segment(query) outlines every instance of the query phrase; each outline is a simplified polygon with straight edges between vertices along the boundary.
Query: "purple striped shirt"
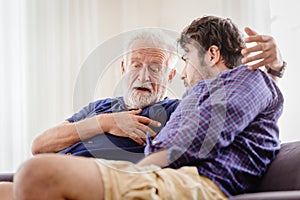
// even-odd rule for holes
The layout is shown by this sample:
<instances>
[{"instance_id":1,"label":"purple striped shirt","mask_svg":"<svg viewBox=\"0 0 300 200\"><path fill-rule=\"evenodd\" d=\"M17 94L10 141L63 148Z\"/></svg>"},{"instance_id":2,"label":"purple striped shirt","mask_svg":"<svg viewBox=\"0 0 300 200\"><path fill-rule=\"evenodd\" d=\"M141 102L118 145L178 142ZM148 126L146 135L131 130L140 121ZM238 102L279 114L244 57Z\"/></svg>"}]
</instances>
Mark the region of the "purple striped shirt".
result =
<instances>
[{"instance_id":1,"label":"purple striped shirt","mask_svg":"<svg viewBox=\"0 0 300 200\"><path fill-rule=\"evenodd\" d=\"M248 70L246 66L241 66L232 70L227 70L220 73L216 79L201 81L192 87L184 96L181 102L171 117L167 124L153 141L146 146L145 153L149 154L164 149L168 149L168 159L169 167L176 168L184 166L197 166L199 174L209 178L218 185L221 190L228 196L249 192L256 187L261 176L262 176L280 148L279 133L277 121L282 112L283 106L283 96L274 81L266 74L260 70Z\"/></svg>"}]
</instances>

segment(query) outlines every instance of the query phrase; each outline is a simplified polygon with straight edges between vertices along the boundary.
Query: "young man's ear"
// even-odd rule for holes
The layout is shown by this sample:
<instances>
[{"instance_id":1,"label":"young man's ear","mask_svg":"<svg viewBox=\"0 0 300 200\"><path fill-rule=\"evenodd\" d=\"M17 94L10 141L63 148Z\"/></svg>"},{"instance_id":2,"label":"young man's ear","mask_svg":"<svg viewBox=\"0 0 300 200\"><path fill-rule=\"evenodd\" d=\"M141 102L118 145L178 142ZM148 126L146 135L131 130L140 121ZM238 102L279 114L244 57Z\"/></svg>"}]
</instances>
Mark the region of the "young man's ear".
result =
<instances>
[{"instance_id":1,"label":"young man's ear","mask_svg":"<svg viewBox=\"0 0 300 200\"><path fill-rule=\"evenodd\" d=\"M168 76L168 82L171 83L177 72L176 69L172 69Z\"/></svg>"},{"instance_id":2,"label":"young man's ear","mask_svg":"<svg viewBox=\"0 0 300 200\"><path fill-rule=\"evenodd\" d=\"M219 63L221 59L221 56L219 48L215 45L211 45L213 46L210 46L208 50L209 62L211 66L213 66Z\"/></svg>"},{"instance_id":3,"label":"young man's ear","mask_svg":"<svg viewBox=\"0 0 300 200\"><path fill-rule=\"evenodd\" d=\"M124 59L122 59L121 64L121 70L122 76L125 72L125 63Z\"/></svg>"}]
</instances>

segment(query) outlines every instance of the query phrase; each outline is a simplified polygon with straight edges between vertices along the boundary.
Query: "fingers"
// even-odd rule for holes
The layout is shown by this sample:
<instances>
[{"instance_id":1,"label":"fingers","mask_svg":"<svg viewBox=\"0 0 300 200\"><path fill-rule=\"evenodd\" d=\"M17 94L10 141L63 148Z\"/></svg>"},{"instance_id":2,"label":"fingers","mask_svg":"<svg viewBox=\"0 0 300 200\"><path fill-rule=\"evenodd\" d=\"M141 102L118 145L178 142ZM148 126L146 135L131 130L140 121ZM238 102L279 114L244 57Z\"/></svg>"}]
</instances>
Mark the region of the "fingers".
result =
<instances>
[{"instance_id":1,"label":"fingers","mask_svg":"<svg viewBox=\"0 0 300 200\"><path fill-rule=\"evenodd\" d=\"M249 69L256 69L267 64L273 60L275 59L274 56L274 50L276 50L276 45L273 37L271 36L264 35L260 35L252 29L248 27L245 27L245 31L249 37L245 38L245 42L248 43L256 43L256 45L248 48L244 48L241 52L244 57L241 61L242 61L242 64L246 64L250 62L257 62L248 66ZM251 56L250 57L251 54L256 54Z\"/></svg>"},{"instance_id":2,"label":"fingers","mask_svg":"<svg viewBox=\"0 0 300 200\"><path fill-rule=\"evenodd\" d=\"M245 57L242 59L242 63L248 63L254 61L258 61L260 59L265 59L266 57L265 53L261 53L251 56Z\"/></svg>"},{"instance_id":3,"label":"fingers","mask_svg":"<svg viewBox=\"0 0 300 200\"><path fill-rule=\"evenodd\" d=\"M257 69L260 67L266 65L264 63L266 62L263 61L261 61L252 65L248 65L248 69L252 70Z\"/></svg>"},{"instance_id":4,"label":"fingers","mask_svg":"<svg viewBox=\"0 0 300 200\"><path fill-rule=\"evenodd\" d=\"M249 27L245 27L244 30L248 36L258 35L257 34L257 32L256 32L252 29Z\"/></svg>"},{"instance_id":5,"label":"fingers","mask_svg":"<svg viewBox=\"0 0 300 200\"><path fill-rule=\"evenodd\" d=\"M129 135L129 139L130 138L139 144L145 146L146 144L146 134L142 131L138 129L137 128L134 132Z\"/></svg>"},{"instance_id":6,"label":"fingers","mask_svg":"<svg viewBox=\"0 0 300 200\"><path fill-rule=\"evenodd\" d=\"M273 37L272 36L264 35L260 35L252 29L248 27L245 27L245 31L249 37L246 37L245 40L246 43L257 42L257 43L260 42L266 42L270 40L273 40Z\"/></svg>"},{"instance_id":7,"label":"fingers","mask_svg":"<svg viewBox=\"0 0 300 200\"><path fill-rule=\"evenodd\" d=\"M252 36L245 38L245 42L248 43L256 42L257 43L266 43L273 40L273 37L264 35L254 35L256 36Z\"/></svg>"},{"instance_id":8,"label":"fingers","mask_svg":"<svg viewBox=\"0 0 300 200\"><path fill-rule=\"evenodd\" d=\"M143 124L139 124L138 128L143 131L143 133L147 134L146 133L150 134L151 137L154 137L158 134L149 127Z\"/></svg>"},{"instance_id":9,"label":"fingers","mask_svg":"<svg viewBox=\"0 0 300 200\"><path fill-rule=\"evenodd\" d=\"M155 127L160 127L161 125L161 123L157 121L151 119L147 117L141 116L134 116L135 120L139 121L139 122L147 125L151 125ZM136 115L141 113L142 109L138 109L138 110L129 111L130 114Z\"/></svg>"},{"instance_id":10,"label":"fingers","mask_svg":"<svg viewBox=\"0 0 300 200\"><path fill-rule=\"evenodd\" d=\"M148 125L151 125L155 127L160 127L161 125L161 123L157 121L151 119L143 116L135 116L136 120L140 122L141 123ZM130 114L137 115L141 113L142 109L137 109L139 110L135 110L129 111Z\"/></svg>"},{"instance_id":11,"label":"fingers","mask_svg":"<svg viewBox=\"0 0 300 200\"><path fill-rule=\"evenodd\" d=\"M147 132L152 137L154 137L158 134L152 130L152 129L147 126L143 124L137 124L135 129L130 133L129 132L128 137L135 141L136 142L141 145L145 145L146 143Z\"/></svg>"},{"instance_id":12,"label":"fingers","mask_svg":"<svg viewBox=\"0 0 300 200\"><path fill-rule=\"evenodd\" d=\"M161 125L161 123L157 121L151 119L143 116L136 116L138 121L141 123L145 124L146 125L150 125L156 127L160 127Z\"/></svg>"},{"instance_id":13,"label":"fingers","mask_svg":"<svg viewBox=\"0 0 300 200\"><path fill-rule=\"evenodd\" d=\"M149 133L151 137L154 137L158 134L155 132L149 127L146 125L150 125L156 127L160 127L161 125L161 123L157 121L151 119L143 116L136 116L138 120L139 124L139 129L140 129L145 133Z\"/></svg>"},{"instance_id":14,"label":"fingers","mask_svg":"<svg viewBox=\"0 0 300 200\"><path fill-rule=\"evenodd\" d=\"M133 110L129 111L130 114L137 115L141 113L142 111L142 109L137 109L139 110Z\"/></svg>"},{"instance_id":15,"label":"fingers","mask_svg":"<svg viewBox=\"0 0 300 200\"><path fill-rule=\"evenodd\" d=\"M252 59L248 59L250 58L246 57L252 53L261 53L256 55L261 55L256 57L253 56L253 58L256 58L261 59L265 57L266 58L273 54L272 50L273 46L271 45L260 43L256 45L252 47L242 49L242 51L241 52L244 57L242 60L243 65L244 64L248 62L255 61Z\"/></svg>"},{"instance_id":16,"label":"fingers","mask_svg":"<svg viewBox=\"0 0 300 200\"><path fill-rule=\"evenodd\" d=\"M147 143L140 138L136 136L133 137L130 137L130 138L140 145L143 146L147 145L145 144Z\"/></svg>"},{"instance_id":17,"label":"fingers","mask_svg":"<svg viewBox=\"0 0 300 200\"><path fill-rule=\"evenodd\" d=\"M265 53L261 53L250 57L243 58L242 61L243 62L248 63L254 61L258 61L254 64L248 65L248 69L258 69L260 67L267 65L272 59L273 58L269 55Z\"/></svg>"},{"instance_id":18,"label":"fingers","mask_svg":"<svg viewBox=\"0 0 300 200\"><path fill-rule=\"evenodd\" d=\"M255 46L247 48L242 49L241 53L242 53L243 56L246 56L250 54L251 53L259 51L262 51L263 48L262 45L255 45Z\"/></svg>"}]
</instances>

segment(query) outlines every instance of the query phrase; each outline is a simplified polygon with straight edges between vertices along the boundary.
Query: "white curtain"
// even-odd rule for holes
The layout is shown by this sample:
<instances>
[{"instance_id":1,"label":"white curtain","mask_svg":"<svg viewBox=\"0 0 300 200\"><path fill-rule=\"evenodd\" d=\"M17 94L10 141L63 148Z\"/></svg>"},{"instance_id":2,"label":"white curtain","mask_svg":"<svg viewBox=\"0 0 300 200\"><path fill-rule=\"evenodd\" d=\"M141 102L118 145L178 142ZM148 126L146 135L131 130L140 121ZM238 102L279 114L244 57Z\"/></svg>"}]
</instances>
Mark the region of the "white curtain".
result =
<instances>
[{"instance_id":1,"label":"white curtain","mask_svg":"<svg viewBox=\"0 0 300 200\"><path fill-rule=\"evenodd\" d=\"M26 131L26 124L24 120L25 110L25 104L26 100L25 95L25 71L23 63L23 54L22 31L21 2L17 0L7 1L2 0L0 4L0 91L1 93L0 104L0 168L1 172L10 170L26 158L26 152L29 147Z\"/></svg>"},{"instance_id":2,"label":"white curtain","mask_svg":"<svg viewBox=\"0 0 300 200\"><path fill-rule=\"evenodd\" d=\"M1 91L0 106L0 172L15 171L22 161L30 157L30 148L33 138L48 128L61 122L93 98L83 101L74 109L73 93L77 77L84 62L97 46L123 32L143 27L160 27L179 32L195 18L210 14L218 15L232 18L241 29L246 25L250 25L257 30L265 33L270 31L269 0L213 0L209 1L203 0L129 0L28 0L1 0L0 11L0 87ZM116 59L113 70L107 71L95 93L94 98L113 96L113 88L120 76L118 59ZM182 87L178 75L173 87ZM84 86L81 91L84 97L84 91L89 89ZM178 70L180 74L180 66Z\"/></svg>"},{"instance_id":3,"label":"white curtain","mask_svg":"<svg viewBox=\"0 0 300 200\"><path fill-rule=\"evenodd\" d=\"M298 49L300 45L300 37L299 39L300 31L299 10L299 5L297 0L289 0L285 1L275 0L270 1L272 21L271 26L271 31L279 45L284 59L287 61L288 65L284 76L280 82L280 86L285 98L284 110L283 115L280 120L281 135L282 141L291 141L300 140L299 122L300 108L299 104L300 100L299 79L300 70L298 60L299 53Z\"/></svg>"}]
</instances>

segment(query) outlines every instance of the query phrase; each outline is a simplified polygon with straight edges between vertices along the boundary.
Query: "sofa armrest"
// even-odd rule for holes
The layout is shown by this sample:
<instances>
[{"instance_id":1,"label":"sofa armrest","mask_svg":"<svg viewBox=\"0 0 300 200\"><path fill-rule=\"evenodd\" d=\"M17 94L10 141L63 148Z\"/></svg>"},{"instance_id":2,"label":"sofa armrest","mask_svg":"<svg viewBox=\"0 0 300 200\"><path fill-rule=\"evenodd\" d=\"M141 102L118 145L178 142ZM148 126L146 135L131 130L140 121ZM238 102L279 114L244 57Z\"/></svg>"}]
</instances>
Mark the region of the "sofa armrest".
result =
<instances>
[{"instance_id":1,"label":"sofa armrest","mask_svg":"<svg viewBox=\"0 0 300 200\"><path fill-rule=\"evenodd\" d=\"M233 196L228 200L299 200L300 198L300 190L298 191L285 191L269 192L265 192L253 193L243 194L235 196Z\"/></svg>"},{"instance_id":2,"label":"sofa armrest","mask_svg":"<svg viewBox=\"0 0 300 200\"><path fill-rule=\"evenodd\" d=\"M262 178L261 182L256 192L277 191L281 191L300 190L300 141L295 142L283 143L279 152L275 160L271 164L268 169L266 173Z\"/></svg>"},{"instance_id":3,"label":"sofa armrest","mask_svg":"<svg viewBox=\"0 0 300 200\"><path fill-rule=\"evenodd\" d=\"M300 200L300 141L295 142L283 143L279 152L275 160L271 164L268 169L265 175L263 176L259 186L253 193L247 193L234 196L231 197L230 200L296 200Z\"/></svg>"},{"instance_id":4,"label":"sofa armrest","mask_svg":"<svg viewBox=\"0 0 300 200\"><path fill-rule=\"evenodd\" d=\"M0 173L0 182L12 182L13 180L13 178L14 174L12 173Z\"/></svg>"}]
</instances>

